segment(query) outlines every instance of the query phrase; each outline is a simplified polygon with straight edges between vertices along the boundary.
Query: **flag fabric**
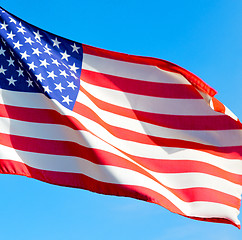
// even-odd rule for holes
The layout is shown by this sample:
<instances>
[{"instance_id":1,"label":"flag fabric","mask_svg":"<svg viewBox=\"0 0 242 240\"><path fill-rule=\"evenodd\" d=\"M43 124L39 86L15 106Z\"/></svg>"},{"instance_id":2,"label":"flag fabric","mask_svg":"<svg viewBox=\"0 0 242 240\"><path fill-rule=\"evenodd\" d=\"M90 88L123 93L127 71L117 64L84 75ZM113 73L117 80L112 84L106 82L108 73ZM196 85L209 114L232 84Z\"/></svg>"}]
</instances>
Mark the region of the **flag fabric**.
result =
<instances>
[{"instance_id":1,"label":"flag fabric","mask_svg":"<svg viewBox=\"0 0 242 240\"><path fill-rule=\"evenodd\" d=\"M238 218L242 189L242 126L236 116L214 97L215 91L195 75L176 65L160 59L136 56L104 50L75 42L55 35L40 29L0 9L0 169L0 173L22 175L53 184L84 189L103 194L131 197L161 205L173 212L190 218L207 221L229 223L241 227Z\"/></svg>"}]
</instances>

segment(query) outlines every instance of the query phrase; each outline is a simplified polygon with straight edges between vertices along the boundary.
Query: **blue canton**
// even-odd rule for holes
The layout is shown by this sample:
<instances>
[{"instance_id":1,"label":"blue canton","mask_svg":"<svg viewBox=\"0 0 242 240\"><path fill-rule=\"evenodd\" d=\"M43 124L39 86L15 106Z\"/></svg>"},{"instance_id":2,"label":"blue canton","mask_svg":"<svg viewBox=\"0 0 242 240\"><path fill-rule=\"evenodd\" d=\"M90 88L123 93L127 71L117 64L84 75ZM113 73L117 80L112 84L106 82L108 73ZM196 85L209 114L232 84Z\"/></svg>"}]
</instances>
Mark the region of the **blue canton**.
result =
<instances>
[{"instance_id":1,"label":"blue canton","mask_svg":"<svg viewBox=\"0 0 242 240\"><path fill-rule=\"evenodd\" d=\"M72 110L74 106L80 87L80 79L82 63L83 53L81 44L52 34L35 27L0 9L0 88L13 91L32 92L37 92L45 94L49 98L56 100L65 107Z\"/></svg>"}]
</instances>

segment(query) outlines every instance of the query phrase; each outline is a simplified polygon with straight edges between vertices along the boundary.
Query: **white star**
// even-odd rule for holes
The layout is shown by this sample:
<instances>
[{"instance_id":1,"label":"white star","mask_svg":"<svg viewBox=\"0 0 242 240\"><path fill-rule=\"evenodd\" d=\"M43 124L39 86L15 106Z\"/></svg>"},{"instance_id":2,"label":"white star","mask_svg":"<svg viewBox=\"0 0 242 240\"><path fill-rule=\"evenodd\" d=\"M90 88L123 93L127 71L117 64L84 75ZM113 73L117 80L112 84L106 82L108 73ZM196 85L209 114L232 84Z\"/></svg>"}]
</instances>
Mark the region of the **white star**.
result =
<instances>
[{"instance_id":1,"label":"white star","mask_svg":"<svg viewBox=\"0 0 242 240\"><path fill-rule=\"evenodd\" d=\"M60 75L64 76L66 78L68 76L69 76L65 71L64 69L63 71L59 69L60 73L61 71Z\"/></svg>"},{"instance_id":2,"label":"white star","mask_svg":"<svg viewBox=\"0 0 242 240\"><path fill-rule=\"evenodd\" d=\"M58 77L54 74L54 71L50 72L47 71L48 75L47 78L52 78L54 81L55 79L53 78Z\"/></svg>"},{"instance_id":3,"label":"white star","mask_svg":"<svg viewBox=\"0 0 242 240\"><path fill-rule=\"evenodd\" d=\"M1 45L0 54L0 55L4 55L5 57L5 51L7 51L3 49Z\"/></svg>"},{"instance_id":4,"label":"white star","mask_svg":"<svg viewBox=\"0 0 242 240\"><path fill-rule=\"evenodd\" d=\"M40 66L45 66L43 67L47 68L47 65L51 65L46 61L46 59L42 60L38 60L41 62Z\"/></svg>"},{"instance_id":5,"label":"white star","mask_svg":"<svg viewBox=\"0 0 242 240\"><path fill-rule=\"evenodd\" d=\"M55 91L56 89L59 90L61 93L63 89L66 89L62 87L61 84L62 83L57 84L55 83L56 86Z\"/></svg>"},{"instance_id":6,"label":"white star","mask_svg":"<svg viewBox=\"0 0 242 240\"><path fill-rule=\"evenodd\" d=\"M25 81L28 83L28 87L31 87L29 86L33 87L33 80L32 82L30 78L27 78L29 79Z\"/></svg>"},{"instance_id":7,"label":"white star","mask_svg":"<svg viewBox=\"0 0 242 240\"><path fill-rule=\"evenodd\" d=\"M16 24L16 20L15 20L11 17L9 17L11 23L12 21L15 25Z\"/></svg>"},{"instance_id":8,"label":"white star","mask_svg":"<svg viewBox=\"0 0 242 240\"><path fill-rule=\"evenodd\" d=\"M39 75L35 75L38 81L43 82L41 81L46 79L43 78L41 73L37 74Z\"/></svg>"},{"instance_id":9,"label":"white star","mask_svg":"<svg viewBox=\"0 0 242 240\"><path fill-rule=\"evenodd\" d=\"M29 70L33 70L34 72L35 68L37 68L36 64L35 66L33 61L30 65L28 62L29 68Z\"/></svg>"},{"instance_id":10,"label":"white star","mask_svg":"<svg viewBox=\"0 0 242 240\"><path fill-rule=\"evenodd\" d=\"M22 57L20 58L23 59L23 57L26 61L28 57L29 57L31 56L27 54L26 51L24 53L20 53Z\"/></svg>"},{"instance_id":11,"label":"white star","mask_svg":"<svg viewBox=\"0 0 242 240\"><path fill-rule=\"evenodd\" d=\"M68 86L66 87L71 87L74 91L76 87L77 88L76 84L75 86L72 80L72 82L68 82L67 80Z\"/></svg>"},{"instance_id":12,"label":"white star","mask_svg":"<svg viewBox=\"0 0 242 240\"><path fill-rule=\"evenodd\" d=\"M5 71L7 71L7 69L3 69L3 66L1 66L0 70L0 74L1 73L5 75Z\"/></svg>"},{"instance_id":13,"label":"white star","mask_svg":"<svg viewBox=\"0 0 242 240\"><path fill-rule=\"evenodd\" d=\"M20 47L23 46L23 45L19 43L19 41L15 43L13 41L14 47L14 48L18 48L20 51Z\"/></svg>"},{"instance_id":14,"label":"white star","mask_svg":"<svg viewBox=\"0 0 242 240\"><path fill-rule=\"evenodd\" d=\"M62 43L58 41L56 36L55 40L51 39L53 42L53 47L56 46L59 48L59 45Z\"/></svg>"},{"instance_id":15,"label":"white star","mask_svg":"<svg viewBox=\"0 0 242 240\"><path fill-rule=\"evenodd\" d=\"M60 53L62 56L61 60L64 59L67 61L68 61L68 57L70 57L70 55L68 55L66 51L64 53Z\"/></svg>"},{"instance_id":16,"label":"white star","mask_svg":"<svg viewBox=\"0 0 242 240\"><path fill-rule=\"evenodd\" d=\"M47 92L48 94L52 92L49 88L49 86L43 86L44 90L44 92Z\"/></svg>"},{"instance_id":17,"label":"white star","mask_svg":"<svg viewBox=\"0 0 242 240\"><path fill-rule=\"evenodd\" d=\"M19 66L19 70L15 70L18 72L18 77L21 76L25 76L23 75L23 71Z\"/></svg>"},{"instance_id":18,"label":"white star","mask_svg":"<svg viewBox=\"0 0 242 240\"><path fill-rule=\"evenodd\" d=\"M10 59L6 61L10 62L9 63L8 67L9 66L11 65L14 66L14 61L10 56Z\"/></svg>"},{"instance_id":19,"label":"white star","mask_svg":"<svg viewBox=\"0 0 242 240\"><path fill-rule=\"evenodd\" d=\"M33 42L34 44L34 41L32 41L31 37L27 38L28 37L24 37L26 41L25 42L25 43L29 43L31 46Z\"/></svg>"},{"instance_id":20,"label":"white star","mask_svg":"<svg viewBox=\"0 0 242 240\"><path fill-rule=\"evenodd\" d=\"M35 54L39 56L39 54L41 54L43 53L39 51L38 48L34 49L36 48L32 48L33 52L33 54Z\"/></svg>"},{"instance_id":21,"label":"white star","mask_svg":"<svg viewBox=\"0 0 242 240\"><path fill-rule=\"evenodd\" d=\"M12 75L11 78L7 78L8 82L9 80L9 85L11 85L11 84L15 86L15 82L18 80L13 79Z\"/></svg>"},{"instance_id":22,"label":"white star","mask_svg":"<svg viewBox=\"0 0 242 240\"><path fill-rule=\"evenodd\" d=\"M49 51L52 50L48 47L47 43L44 48L44 52L48 54L50 56L53 54Z\"/></svg>"},{"instance_id":23,"label":"white star","mask_svg":"<svg viewBox=\"0 0 242 240\"><path fill-rule=\"evenodd\" d=\"M6 34L8 35L7 39L10 38L13 40L13 37L16 35L12 33L12 30L11 32Z\"/></svg>"},{"instance_id":24,"label":"white star","mask_svg":"<svg viewBox=\"0 0 242 240\"><path fill-rule=\"evenodd\" d=\"M79 53L78 50L79 49L81 48L79 46L78 48L74 42L74 45L71 45L72 49L73 48L72 52L74 52L74 51L78 53Z\"/></svg>"},{"instance_id":25,"label":"white star","mask_svg":"<svg viewBox=\"0 0 242 240\"><path fill-rule=\"evenodd\" d=\"M5 22L5 20L3 24L0 24L1 25L1 29L7 30L7 26L8 26Z\"/></svg>"},{"instance_id":26,"label":"white star","mask_svg":"<svg viewBox=\"0 0 242 240\"><path fill-rule=\"evenodd\" d=\"M76 74L76 70L79 69L79 68L75 66L75 63L72 64L74 65L69 65L71 71L74 71Z\"/></svg>"},{"instance_id":27,"label":"white star","mask_svg":"<svg viewBox=\"0 0 242 240\"><path fill-rule=\"evenodd\" d=\"M17 27L18 31L16 32L21 32L23 35L25 32L27 31L25 31L23 26L19 27Z\"/></svg>"},{"instance_id":28,"label":"white star","mask_svg":"<svg viewBox=\"0 0 242 240\"><path fill-rule=\"evenodd\" d=\"M41 37L44 37L39 33L39 29L37 32L33 32L35 36L35 39L39 41L40 43L41 41Z\"/></svg>"},{"instance_id":29,"label":"white star","mask_svg":"<svg viewBox=\"0 0 242 240\"><path fill-rule=\"evenodd\" d=\"M59 67L59 65L62 65L55 59L51 58L52 60L52 64L56 64L57 67Z\"/></svg>"},{"instance_id":30,"label":"white star","mask_svg":"<svg viewBox=\"0 0 242 240\"><path fill-rule=\"evenodd\" d=\"M67 97L61 96L65 99L62 100L62 102L66 102L69 106L70 102L73 102L73 100L69 99L69 95L65 96Z\"/></svg>"}]
</instances>

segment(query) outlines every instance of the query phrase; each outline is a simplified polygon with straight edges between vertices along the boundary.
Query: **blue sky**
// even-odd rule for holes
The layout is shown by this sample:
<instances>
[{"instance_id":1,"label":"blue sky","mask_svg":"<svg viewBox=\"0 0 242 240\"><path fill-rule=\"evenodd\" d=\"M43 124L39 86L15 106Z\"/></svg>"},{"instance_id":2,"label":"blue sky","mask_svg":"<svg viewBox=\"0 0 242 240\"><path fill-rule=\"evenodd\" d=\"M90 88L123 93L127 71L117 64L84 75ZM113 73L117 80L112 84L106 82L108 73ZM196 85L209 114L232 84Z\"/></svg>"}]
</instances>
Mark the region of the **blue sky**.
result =
<instances>
[{"instance_id":1,"label":"blue sky","mask_svg":"<svg viewBox=\"0 0 242 240\"><path fill-rule=\"evenodd\" d=\"M168 1L160 0L153 1L129 0L105 0L99 1L65 0L2 0L1 6L10 12L27 21L41 28L70 39L90 45L115 51L138 55L157 57L173 62L196 74L218 91L217 98L232 110L238 117L242 119L242 17L242 1L237 0L172 0ZM208 223L191 220L171 213L162 207L133 199L100 195L87 191L50 185L39 181L18 176L0 175L1 198L0 231L1 239L35 240L50 239L65 240L74 239L137 239L166 240L175 239L180 240L201 239L212 240L216 239L225 240L237 240L242 239L242 232L231 225Z\"/></svg>"}]
</instances>

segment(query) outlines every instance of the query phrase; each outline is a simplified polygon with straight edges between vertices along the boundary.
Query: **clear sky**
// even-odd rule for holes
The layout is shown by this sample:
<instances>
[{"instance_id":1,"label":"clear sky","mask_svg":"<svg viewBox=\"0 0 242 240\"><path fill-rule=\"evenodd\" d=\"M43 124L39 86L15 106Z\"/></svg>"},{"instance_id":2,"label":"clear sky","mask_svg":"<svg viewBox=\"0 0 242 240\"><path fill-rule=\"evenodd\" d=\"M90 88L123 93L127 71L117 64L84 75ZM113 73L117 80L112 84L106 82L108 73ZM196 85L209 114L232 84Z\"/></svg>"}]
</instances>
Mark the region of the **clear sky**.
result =
<instances>
[{"instance_id":1,"label":"clear sky","mask_svg":"<svg viewBox=\"0 0 242 240\"><path fill-rule=\"evenodd\" d=\"M115 51L138 55L157 57L173 62L193 72L218 91L217 98L232 110L242 120L242 0L236 0L130 0L1 0L1 7L23 19L39 27L61 36L86 44ZM176 215L161 207L156 205L128 198L101 195L82 190L62 187L52 185L24 177L7 175L0 175L0 186L1 190L0 201L1 208L0 221L0 239L29 240L47 240L106 239L175 240L242 240L242 231L230 225L202 222L189 219Z\"/></svg>"}]
</instances>

